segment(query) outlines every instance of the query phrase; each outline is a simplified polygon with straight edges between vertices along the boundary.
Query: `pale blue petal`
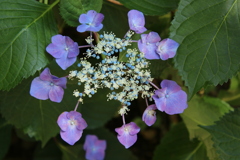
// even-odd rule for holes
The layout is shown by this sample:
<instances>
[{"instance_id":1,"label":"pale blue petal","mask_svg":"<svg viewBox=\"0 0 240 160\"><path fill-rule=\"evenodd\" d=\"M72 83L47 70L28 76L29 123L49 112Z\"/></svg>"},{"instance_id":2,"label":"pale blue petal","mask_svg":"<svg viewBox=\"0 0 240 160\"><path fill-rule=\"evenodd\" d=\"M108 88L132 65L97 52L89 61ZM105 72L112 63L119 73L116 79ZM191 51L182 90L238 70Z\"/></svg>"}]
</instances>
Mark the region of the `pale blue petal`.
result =
<instances>
[{"instance_id":1,"label":"pale blue petal","mask_svg":"<svg viewBox=\"0 0 240 160\"><path fill-rule=\"evenodd\" d=\"M170 94L181 90L181 88L175 81L169 80L163 80L160 85L161 85L161 88L167 88L166 93Z\"/></svg>"},{"instance_id":2,"label":"pale blue petal","mask_svg":"<svg viewBox=\"0 0 240 160\"><path fill-rule=\"evenodd\" d=\"M180 90L180 91L174 93L169 96L169 98L167 98L166 106L165 111L166 113L171 115L174 114L179 114L181 113L188 107L187 102L187 95L184 91Z\"/></svg>"},{"instance_id":3,"label":"pale blue petal","mask_svg":"<svg viewBox=\"0 0 240 160\"><path fill-rule=\"evenodd\" d=\"M89 27L89 25L83 24L81 26L80 24L77 28L77 31L81 33L82 32L88 31L87 30Z\"/></svg>"},{"instance_id":4,"label":"pale blue petal","mask_svg":"<svg viewBox=\"0 0 240 160\"><path fill-rule=\"evenodd\" d=\"M50 84L50 82L41 80L39 77L38 77L34 78L34 79L31 84L30 91L30 95L36 98L41 100L45 100L49 98L49 92L52 87Z\"/></svg>"},{"instance_id":5,"label":"pale blue petal","mask_svg":"<svg viewBox=\"0 0 240 160\"><path fill-rule=\"evenodd\" d=\"M60 103L62 101L64 93L64 91L62 87L57 86L53 85L55 86L52 86L49 92L49 98L51 101Z\"/></svg>"},{"instance_id":6,"label":"pale blue petal","mask_svg":"<svg viewBox=\"0 0 240 160\"><path fill-rule=\"evenodd\" d=\"M62 131L66 131L69 125L69 121L68 123L69 119L67 117L68 112L64 112L60 114L57 121L58 125Z\"/></svg>"},{"instance_id":7,"label":"pale blue petal","mask_svg":"<svg viewBox=\"0 0 240 160\"><path fill-rule=\"evenodd\" d=\"M74 127L67 127L69 128L65 131L60 131L60 135L62 139L66 142L71 145L73 145L81 138L83 131L81 130L79 130Z\"/></svg>"}]
</instances>

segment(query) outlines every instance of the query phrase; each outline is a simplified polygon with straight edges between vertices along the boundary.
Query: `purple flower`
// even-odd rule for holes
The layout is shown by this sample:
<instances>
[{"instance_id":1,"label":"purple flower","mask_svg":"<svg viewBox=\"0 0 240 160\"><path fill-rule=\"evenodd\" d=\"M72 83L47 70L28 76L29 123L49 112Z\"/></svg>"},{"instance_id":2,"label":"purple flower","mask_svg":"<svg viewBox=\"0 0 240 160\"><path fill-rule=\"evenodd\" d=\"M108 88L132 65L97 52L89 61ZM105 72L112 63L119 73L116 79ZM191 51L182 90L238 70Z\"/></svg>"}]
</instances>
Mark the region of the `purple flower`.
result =
<instances>
[{"instance_id":1,"label":"purple flower","mask_svg":"<svg viewBox=\"0 0 240 160\"><path fill-rule=\"evenodd\" d=\"M82 135L83 131L87 126L87 124L85 120L82 117L81 113L75 111L72 111L68 112L63 112L58 118L57 122L61 130L60 131L61 138L66 142L71 145L75 145L73 144L80 139Z\"/></svg>"},{"instance_id":2,"label":"purple flower","mask_svg":"<svg viewBox=\"0 0 240 160\"><path fill-rule=\"evenodd\" d=\"M86 138L85 142L83 146L83 147L86 152L85 158L88 160L103 160L105 156L106 142L106 140L98 140L97 136L93 135L87 135Z\"/></svg>"},{"instance_id":3,"label":"purple flower","mask_svg":"<svg viewBox=\"0 0 240 160\"><path fill-rule=\"evenodd\" d=\"M143 52L146 59L159 59L159 55L156 53L157 45L156 45L161 39L157 32L151 32L148 34L143 34L142 33L141 38L138 42L138 47L141 52Z\"/></svg>"},{"instance_id":4,"label":"purple flower","mask_svg":"<svg viewBox=\"0 0 240 160\"><path fill-rule=\"evenodd\" d=\"M134 31L138 34L140 34L146 31L147 29L144 27L145 23L145 19L143 13L139 11L135 10L130 10L128 13L128 20L130 29Z\"/></svg>"},{"instance_id":5,"label":"purple flower","mask_svg":"<svg viewBox=\"0 0 240 160\"><path fill-rule=\"evenodd\" d=\"M144 112L142 118L143 121L149 126L150 126L154 124L156 120L156 113L155 111L157 108L155 104L151 104L153 105L148 106Z\"/></svg>"},{"instance_id":6,"label":"purple flower","mask_svg":"<svg viewBox=\"0 0 240 160\"><path fill-rule=\"evenodd\" d=\"M79 53L79 51L78 44L71 39L70 37L66 36L58 35L56 35L51 38L52 42L52 43L47 46L46 51L50 54L55 58L58 65L64 70L65 70L70 66L75 63L76 60Z\"/></svg>"},{"instance_id":7,"label":"purple flower","mask_svg":"<svg viewBox=\"0 0 240 160\"><path fill-rule=\"evenodd\" d=\"M163 80L161 83L161 85L162 89L156 90L155 93L152 97L154 99L156 106L160 111L164 111L168 114L172 115L173 114L178 114L183 112L187 107L187 95L176 82L169 80Z\"/></svg>"},{"instance_id":8,"label":"purple flower","mask_svg":"<svg viewBox=\"0 0 240 160\"><path fill-rule=\"evenodd\" d=\"M137 134L140 130L140 128L133 122L129 122L131 123L126 124L119 128L116 128L115 130L118 134L118 136L117 137L120 143L125 146L126 149L133 145L136 142L137 138Z\"/></svg>"},{"instance_id":9,"label":"purple flower","mask_svg":"<svg viewBox=\"0 0 240 160\"><path fill-rule=\"evenodd\" d=\"M91 31L96 32L100 31L103 27L102 20L103 22L104 16L104 15L93 10L90 10L86 13L88 14L81 14L79 18L79 22L82 24L77 27L77 31L80 32Z\"/></svg>"},{"instance_id":10,"label":"purple flower","mask_svg":"<svg viewBox=\"0 0 240 160\"><path fill-rule=\"evenodd\" d=\"M61 102L62 98L63 98L64 92L63 88L67 88L66 87L67 80L66 77L59 78L53 75L51 75L49 68L45 68L39 77L34 78L34 79L31 84L30 91L30 95L36 98L41 100L45 100L49 99L54 102Z\"/></svg>"},{"instance_id":11,"label":"purple flower","mask_svg":"<svg viewBox=\"0 0 240 160\"><path fill-rule=\"evenodd\" d=\"M158 46L156 51L160 57L160 59L165 60L170 59L168 58L173 58L176 54L177 49L179 45L177 42L171 39L167 38L168 39L165 39L159 42L157 45Z\"/></svg>"}]
</instances>

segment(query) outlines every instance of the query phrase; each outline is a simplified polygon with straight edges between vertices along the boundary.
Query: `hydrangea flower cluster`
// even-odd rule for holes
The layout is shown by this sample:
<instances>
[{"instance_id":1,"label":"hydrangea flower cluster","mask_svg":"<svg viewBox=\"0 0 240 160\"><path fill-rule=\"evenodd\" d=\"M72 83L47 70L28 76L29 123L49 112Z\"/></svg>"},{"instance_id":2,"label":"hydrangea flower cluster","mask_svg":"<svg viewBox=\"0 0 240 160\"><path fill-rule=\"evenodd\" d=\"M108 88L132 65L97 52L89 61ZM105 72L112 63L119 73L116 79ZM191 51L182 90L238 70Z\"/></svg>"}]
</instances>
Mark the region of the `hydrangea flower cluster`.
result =
<instances>
[{"instance_id":1,"label":"hydrangea flower cluster","mask_svg":"<svg viewBox=\"0 0 240 160\"><path fill-rule=\"evenodd\" d=\"M138 98L139 95L146 100L147 107L143 114L142 119L149 127L156 122L156 109L169 114L175 114L182 113L187 107L187 95L176 82L169 80L163 80L160 85L161 89L152 83L151 73L148 68L150 64L146 59L159 59L166 60L175 56L179 44L173 40L167 39L161 40L160 36L155 32L150 32L147 34L143 34L147 30L145 27L145 19L143 13L136 10L129 11L128 15L129 29L123 38L117 38L114 33L105 33L100 35L96 45L93 44L92 32L97 32L101 30L103 26L102 22L104 18L104 15L93 10L91 10L84 14L80 15L79 20L80 24L77 28L78 32L90 31L90 35L85 41L89 44L81 47L67 36L57 35L52 37L52 43L47 46L46 51L55 58L58 65L65 70L75 62L79 53L79 48L88 47L84 56L77 65L79 69L70 71L69 75L61 78L51 75L48 68L43 71L40 76L34 79L31 85L30 94L36 98L43 100L49 99L55 102L60 102L63 97L63 88L66 88L67 77L71 80L78 79L78 85L83 85L84 89L82 90L77 89L73 91L73 95L79 99L74 110L69 112L65 111L58 118L57 122L60 128L60 134L63 140L72 146L81 138L83 130L87 127L87 123L82 117L81 113L76 111L80 102L84 103L84 97L92 97L101 88L108 88L110 91L106 98L109 100L116 100L121 103L121 107L119 113L122 117L123 121L123 125L115 130L118 134L117 138L122 145L126 148L131 147L137 140L137 135L141 129L133 122L125 123L125 116L130 109L131 101ZM104 159L106 146L106 141L102 140L98 140L96 136L92 135L88 135L84 144L84 149L86 152L86 159ZM132 40L131 38L134 33L141 34L140 40ZM88 60L92 58L99 59L98 63L92 65ZM138 49L127 48L133 43L138 43ZM148 101L152 101L153 98L155 104L148 105ZM119 54L126 56L124 57L119 57Z\"/></svg>"}]
</instances>

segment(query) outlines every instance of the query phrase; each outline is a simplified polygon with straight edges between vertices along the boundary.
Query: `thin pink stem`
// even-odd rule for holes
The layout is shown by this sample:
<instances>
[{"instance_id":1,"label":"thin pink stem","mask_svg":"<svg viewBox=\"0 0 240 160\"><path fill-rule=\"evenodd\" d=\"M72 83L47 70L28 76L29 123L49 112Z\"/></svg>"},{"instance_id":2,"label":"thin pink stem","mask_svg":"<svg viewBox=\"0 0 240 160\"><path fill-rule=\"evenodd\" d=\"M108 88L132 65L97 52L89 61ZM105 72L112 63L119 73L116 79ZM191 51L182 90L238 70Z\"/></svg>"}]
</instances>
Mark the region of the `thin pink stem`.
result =
<instances>
[{"instance_id":1,"label":"thin pink stem","mask_svg":"<svg viewBox=\"0 0 240 160\"><path fill-rule=\"evenodd\" d=\"M128 42L138 42L138 40L131 40Z\"/></svg>"},{"instance_id":2,"label":"thin pink stem","mask_svg":"<svg viewBox=\"0 0 240 160\"><path fill-rule=\"evenodd\" d=\"M149 83L154 87L159 90L161 88L158 88L155 84L148 80Z\"/></svg>"},{"instance_id":3,"label":"thin pink stem","mask_svg":"<svg viewBox=\"0 0 240 160\"><path fill-rule=\"evenodd\" d=\"M74 111L76 111L78 107L80 101L78 99L78 101L75 107Z\"/></svg>"},{"instance_id":4,"label":"thin pink stem","mask_svg":"<svg viewBox=\"0 0 240 160\"><path fill-rule=\"evenodd\" d=\"M145 96L145 100L147 107L149 106L148 102L146 97Z\"/></svg>"},{"instance_id":5,"label":"thin pink stem","mask_svg":"<svg viewBox=\"0 0 240 160\"><path fill-rule=\"evenodd\" d=\"M82 48L91 47L91 45L82 45L84 46L80 46L77 48Z\"/></svg>"}]
</instances>

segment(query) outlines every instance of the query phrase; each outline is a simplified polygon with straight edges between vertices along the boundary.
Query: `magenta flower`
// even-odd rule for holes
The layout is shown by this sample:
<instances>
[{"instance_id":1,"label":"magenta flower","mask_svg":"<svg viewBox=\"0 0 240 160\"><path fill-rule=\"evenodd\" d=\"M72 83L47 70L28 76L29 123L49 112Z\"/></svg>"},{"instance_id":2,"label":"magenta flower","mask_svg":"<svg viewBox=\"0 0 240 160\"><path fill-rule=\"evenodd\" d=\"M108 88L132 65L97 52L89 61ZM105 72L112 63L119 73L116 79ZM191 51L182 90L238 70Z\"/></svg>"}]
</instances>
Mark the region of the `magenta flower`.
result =
<instances>
[{"instance_id":1,"label":"magenta flower","mask_svg":"<svg viewBox=\"0 0 240 160\"><path fill-rule=\"evenodd\" d=\"M50 54L55 58L58 65L64 70L65 70L73 64L74 64L77 59L79 52L78 44L71 39L70 37L66 36L58 35L56 35L52 37L52 43L50 44L46 47L46 51Z\"/></svg>"},{"instance_id":2,"label":"magenta flower","mask_svg":"<svg viewBox=\"0 0 240 160\"><path fill-rule=\"evenodd\" d=\"M73 144L78 141L81 137L84 129L87 127L87 123L86 122L82 117L81 113L75 111L71 111L69 112L63 112L58 118L57 122L61 130L60 131L60 135L62 139L66 142L71 145L75 145Z\"/></svg>"},{"instance_id":3,"label":"magenta flower","mask_svg":"<svg viewBox=\"0 0 240 160\"><path fill-rule=\"evenodd\" d=\"M140 41L139 39L138 42L138 47L141 52L143 52L146 59L159 59L159 55L156 53L157 45L156 45L161 39L157 32L151 32L147 34L143 34L142 33Z\"/></svg>"},{"instance_id":4,"label":"magenta flower","mask_svg":"<svg viewBox=\"0 0 240 160\"><path fill-rule=\"evenodd\" d=\"M187 95L176 82L169 80L163 80L161 83L161 85L162 89L156 90L154 95L151 97L154 99L157 109L163 112L164 111L168 114L172 115L173 114L177 114L181 113L188 107L187 100Z\"/></svg>"},{"instance_id":5,"label":"magenta flower","mask_svg":"<svg viewBox=\"0 0 240 160\"><path fill-rule=\"evenodd\" d=\"M82 24L77 27L77 31L80 32L91 31L96 32L100 31L103 27L102 20L103 22L104 16L104 15L93 10L90 10L86 13L88 14L81 14L79 18L79 22Z\"/></svg>"},{"instance_id":6,"label":"magenta flower","mask_svg":"<svg viewBox=\"0 0 240 160\"><path fill-rule=\"evenodd\" d=\"M179 46L179 44L175 41L171 39L167 38L168 39L165 39L159 42L157 45L158 46L156 51L157 53L160 57L160 59L165 60L170 59L168 58L173 58L176 54L177 49Z\"/></svg>"},{"instance_id":7,"label":"magenta flower","mask_svg":"<svg viewBox=\"0 0 240 160\"><path fill-rule=\"evenodd\" d=\"M88 160L103 160L105 156L106 142L106 140L98 140L97 136L93 135L87 135L83 147L86 152L85 158Z\"/></svg>"},{"instance_id":8,"label":"magenta flower","mask_svg":"<svg viewBox=\"0 0 240 160\"><path fill-rule=\"evenodd\" d=\"M126 149L133 145L137 140L137 134L140 130L140 128L133 122L129 122L131 123L126 124L119 128L116 128L115 130L118 134L118 136L117 137L120 143L125 146Z\"/></svg>"},{"instance_id":9,"label":"magenta flower","mask_svg":"<svg viewBox=\"0 0 240 160\"><path fill-rule=\"evenodd\" d=\"M145 26L145 19L143 13L139 11L135 10L130 10L128 13L128 20L130 29L134 31L138 34L140 34L146 31L147 29L143 26Z\"/></svg>"},{"instance_id":10,"label":"magenta flower","mask_svg":"<svg viewBox=\"0 0 240 160\"><path fill-rule=\"evenodd\" d=\"M155 104L151 104L153 105L148 106L144 112L142 118L143 121L149 126L150 126L154 124L156 120L156 113L155 111L157 108Z\"/></svg>"},{"instance_id":11,"label":"magenta flower","mask_svg":"<svg viewBox=\"0 0 240 160\"><path fill-rule=\"evenodd\" d=\"M67 80L66 77L59 78L53 75L51 75L49 68L45 68L39 77L34 78L31 84L30 91L30 95L36 98L41 100L45 100L49 99L54 102L61 102L64 94L64 92L63 88L67 88L66 87Z\"/></svg>"}]
</instances>

